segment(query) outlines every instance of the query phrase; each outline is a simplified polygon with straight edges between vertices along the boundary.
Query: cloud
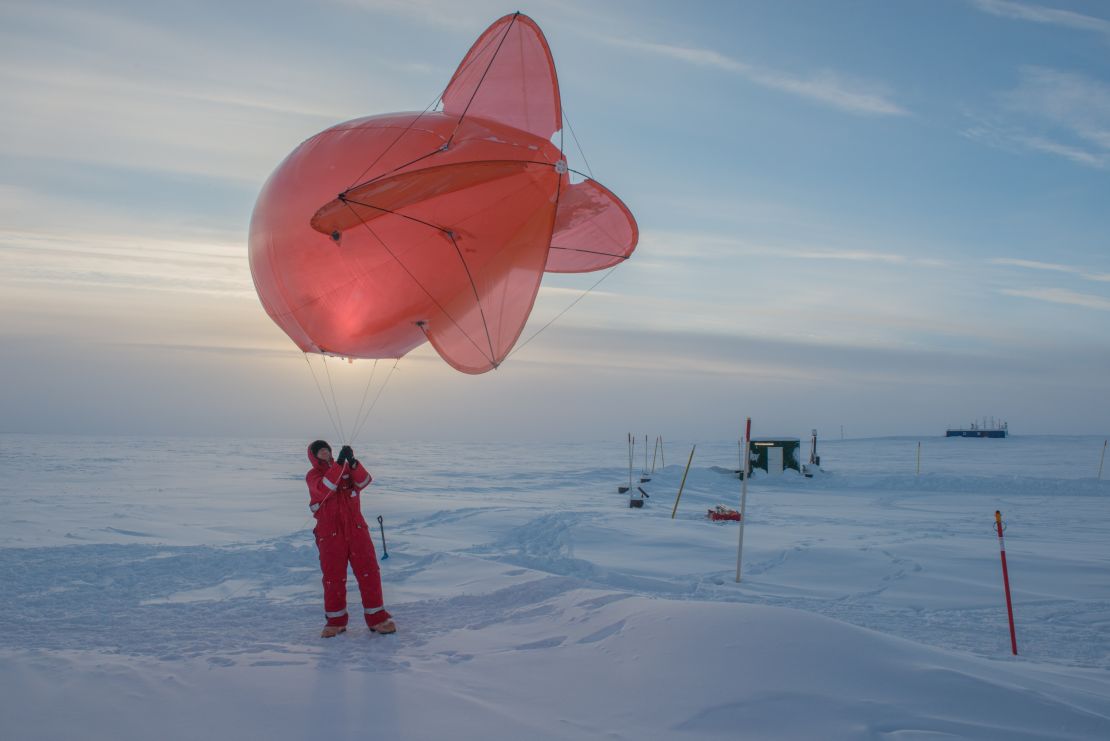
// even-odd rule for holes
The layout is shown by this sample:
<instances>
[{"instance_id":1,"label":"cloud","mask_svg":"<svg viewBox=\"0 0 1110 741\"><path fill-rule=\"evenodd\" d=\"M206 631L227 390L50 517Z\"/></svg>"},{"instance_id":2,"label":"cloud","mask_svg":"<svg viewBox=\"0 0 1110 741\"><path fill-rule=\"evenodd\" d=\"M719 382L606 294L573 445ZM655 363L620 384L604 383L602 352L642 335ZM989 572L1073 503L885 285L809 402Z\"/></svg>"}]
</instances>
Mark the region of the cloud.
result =
<instances>
[{"instance_id":1,"label":"cloud","mask_svg":"<svg viewBox=\"0 0 1110 741\"><path fill-rule=\"evenodd\" d=\"M1003 100L1010 110L1040 117L1069 131L1091 146L1101 150L1103 155L1110 153L1110 85L1078 73L1031 66L1022 69L1020 86L1003 96Z\"/></svg>"},{"instance_id":2,"label":"cloud","mask_svg":"<svg viewBox=\"0 0 1110 741\"><path fill-rule=\"evenodd\" d=\"M1110 85L1078 73L1031 66L1022 68L1018 86L996 96L997 108L993 113L972 116L974 124L963 131L965 136L1005 149L1043 152L1067 159L1077 164L1098 169L1110 169Z\"/></svg>"},{"instance_id":3,"label":"cloud","mask_svg":"<svg viewBox=\"0 0 1110 741\"><path fill-rule=\"evenodd\" d=\"M750 64L710 49L688 47L609 36L596 37L605 43L687 63L692 65L716 69L734 74L754 84L833 107L851 113L867 115L908 115L908 111L891 100L887 92L877 83L850 78L824 69L807 77Z\"/></svg>"},{"instance_id":4,"label":"cloud","mask_svg":"<svg viewBox=\"0 0 1110 741\"><path fill-rule=\"evenodd\" d=\"M471 0L465 4L452 0L332 0L339 4L346 5L374 14L382 13L409 18L425 23L432 23L442 27L462 32L477 32L489 25L492 19L499 18L506 14L505 5L494 0Z\"/></svg>"},{"instance_id":5,"label":"cloud","mask_svg":"<svg viewBox=\"0 0 1110 741\"><path fill-rule=\"evenodd\" d=\"M1070 274L1078 276L1088 280L1100 282L1110 282L1110 273L1095 273L1073 266L1022 259L1008 258L995 258L988 261L990 264L1017 267L1021 268Z\"/></svg>"},{"instance_id":6,"label":"cloud","mask_svg":"<svg viewBox=\"0 0 1110 741\"><path fill-rule=\"evenodd\" d=\"M850 247L843 247L815 244L778 244L740 239L709 232L674 232L658 230L646 230L641 233L639 257L649 259L648 253L659 253L655 257L666 256L667 260L717 259L732 260L740 256L749 256L796 260L869 263L879 265L900 265L924 267L947 267L949 262L935 258L922 258L911 254Z\"/></svg>"},{"instance_id":7,"label":"cloud","mask_svg":"<svg viewBox=\"0 0 1110 741\"><path fill-rule=\"evenodd\" d=\"M1075 268L1066 265L1021 259L1007 258L996 258L989 260L989 264L1005 265L1040 270L1071 273L1078 272Z\"/></svg>"},{"instance_id":8,"label":"cloud","mask_svg":"<svg viewBox=\"0 0 1110 741\"><path fill-rule=\"evenodd\" d=\"M984 12L1001 17L1105 34L1110 35L1110 21L1072 11L1007 0L972 0L973 6Z\"/></svg>"},{"instance_id":9,"label":"cloud","mask_svg":"<svg viewBox=\"0 0 1110 741\"><path fill-rule=\"evenodd\" d=\"M1072 306L1076 306L1103 311L1110 311L1110 300L1104 297L1081 293L1064 289L1052 288L1031 288L1029 289L1000 289L999 293L1006 295L1025 298L1052 303Z\"/></svg>"},{"instance_id":10,"label":"cloud","mask_svg":"<svg viewBox=\"0 0 1110 741\"><path fill-rule=\"evenodd\" d=\"M313 44L285 44L279 35L234 34L234 26L162 23L125 16L116 11L39 4L15 7L0 23L0 88L4 89L5 104L0 110L0 155L128 167L151 172L216 177L238 184L258 184L292 146L331 123L364 113L350 92L350 76L336 72L342 54ZM413 104L412 95L394 75L377 75L360 82L360 93L380 101L384 108L402 109ZM387 67L387 54L374 62Z\"/></svg>"},{"instance_id":11,"label":"cloud","mask_svg":"<svg viewBox=\"0 0 1110 741\"><path fill-rule=\"evenodd\" d=\"M1060 156L1082 165L1103 169L1108 163L1107 157L1070 145L1037 136L1019 136L1016 140L1031 149Z\"/></svg>"},{"instance_id":12,"label":"cloud","mask_svg":"<svg viewBox=\"0 0 1110 741\"><path fill-rule=\"evenodd\" d=\"M79 290L108 291L123 295L134 291L243 298L253 298L254 294L243 245L202 240L170 239L152 235L35 233L0 230L0 263L4 268L1 284L10 290L18 286L41 289L52 294L65 294Z\"/></svg>"}]
</instances>

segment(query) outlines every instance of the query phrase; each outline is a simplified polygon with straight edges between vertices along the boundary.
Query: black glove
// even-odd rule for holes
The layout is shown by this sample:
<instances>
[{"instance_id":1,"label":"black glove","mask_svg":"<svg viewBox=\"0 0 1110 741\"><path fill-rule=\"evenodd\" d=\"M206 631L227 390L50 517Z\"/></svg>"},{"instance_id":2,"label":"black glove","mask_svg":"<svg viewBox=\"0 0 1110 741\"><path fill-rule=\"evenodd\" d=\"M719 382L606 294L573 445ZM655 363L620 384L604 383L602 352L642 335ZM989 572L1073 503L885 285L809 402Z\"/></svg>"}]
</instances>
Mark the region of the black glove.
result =
<instances>
[{"instance_id":1,"label":"black glove","mask_svg":"<svg viewBox=\"0 0 1110 741\"><path fill-rule=\"evenodd\" d=\"M350 445L343 445L337 458L337 463L342 464L349 461L353 458L353 451Z\"/></svg>"},{"instance_id":2,"label":"black glove","mask_svg":"<svg viewBox=\"0 0 1110 741\"><path fill-rule=\"evenodd\" d=\"M359 461L353 457L349 459L349 465L351 470L356 470L359 466Z\"/></svg>"}]
</instances>

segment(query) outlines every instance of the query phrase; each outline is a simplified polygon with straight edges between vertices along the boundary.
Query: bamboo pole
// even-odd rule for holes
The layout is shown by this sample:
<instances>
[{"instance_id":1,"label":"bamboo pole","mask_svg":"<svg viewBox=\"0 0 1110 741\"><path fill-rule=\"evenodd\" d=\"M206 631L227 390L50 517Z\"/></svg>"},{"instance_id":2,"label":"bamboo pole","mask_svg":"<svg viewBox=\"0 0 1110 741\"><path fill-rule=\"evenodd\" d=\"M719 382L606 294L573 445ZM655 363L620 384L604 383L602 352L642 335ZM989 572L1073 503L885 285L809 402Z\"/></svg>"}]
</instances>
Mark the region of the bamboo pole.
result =
<instances>
[{"instance_id":1,"label":"bamboo pole","mask_svg":"<svg viewBox=\"0 0 1110 741\"><path fill-rule=\"evenodd\" d=\"M632 433L628 433L629 459L629 491L631 491L633 466L635 440Z\"/></svg>"},{"instance_id":2,"label":"bamboo pole","mask_svg":"<svg viewBox=\"0 0 1110 741\"><path fill-rule=\"evenodd\" d=\"M659 439L660 463L665 469L665 459L663 443L663 440L660 434Z\"/></svg>"},{"instance_id":3,"label":"bamboo pole","mask_svg":"<svg viewBox=\"0 0 1110 741\"><path fill-rule=\"evenodd\" d=\"M636 436L630 433L630 440L629 465L629 491L631 492L632 488L634 461L634 453L636 441Z\"/></svg>"},{"instance_id":4,"label":"bamboo pole","mask_svg":"<svg viewBox=\"0 0 1110 741\"><path fill-rule=\"evenodd\" d=\"M916 470L916 475L920 475L921 451L921 443L920 440L917 444Z\"/></svg>"},{"instance_id":5,"label":"bamboo pole","mask_svg":"<svg viewBox=\"0 0 1110 741\"><path fill-rule=\"evenodd\" d=\"M751 425L751 417L746 418L744 441L744 460L742 468L743 474L740 513L736 574L735 579L738 584L741 580L742 554L744 528L746 521L746 498L751 469L750 441Z\"/></svg>"},{"instance_id":6,"label":"bamboo pole","mask_svg":"<svg viewBox=\"0 0 1110 741\"><path fill-rule=\"evenodd\" d=\"M627 488L618 486L618 493L623 493L631 491L632 480L633 456L632 450L633 446L633 440L632 433L627 433L629 468L629 479Z\"/></svg>"},{"instance_id":7,"label":"bamboo pole","mask_svg":"<svg viewBox=\"0 0 1110 741\"><path fill-rule=\"evenodd\" d=\"M684 487L684 486L696 448L696 443L692 448L684 474L682 478L676 499L672 511L672 519L675 519L677 509Z\"/></svg>"},{"instance_id":8,"label":"bamboo pole","mask_svg":"<svg viewBox=\"0 0 1110 741\"><path fill-rule=\"evenodd\" d=\"M1104 440L1104 445L1100 459L1099 471L1098 472L1098 480L1101 480L1103 470L1103 466L1105 458L1108 440Z\"/></svg>"},{"instance_id":9,"label":"bamboo pole","mask_svg":"<svg viewBox=\"0 0 1110 741\"><path fill-rule=\"evenodd\" d=\"M653 450L652 460L651 473L654 474L655 467L659 444L659 438L658 435Z\"/></svg>"}]
</instances>

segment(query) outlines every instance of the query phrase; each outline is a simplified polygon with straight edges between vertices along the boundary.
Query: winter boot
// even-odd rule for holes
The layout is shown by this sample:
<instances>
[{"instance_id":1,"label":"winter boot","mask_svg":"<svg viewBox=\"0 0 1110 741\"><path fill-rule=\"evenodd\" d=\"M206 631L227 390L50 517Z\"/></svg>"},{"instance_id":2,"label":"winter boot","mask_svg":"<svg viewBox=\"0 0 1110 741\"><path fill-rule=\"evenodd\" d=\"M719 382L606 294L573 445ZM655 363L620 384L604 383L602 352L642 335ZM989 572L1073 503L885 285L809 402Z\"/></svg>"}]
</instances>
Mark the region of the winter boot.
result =
<instances>
[{"instance_id":1,"label":"winter boot","mask_svg":"<svg viewBox=\"0 0 1110 741\"><path fill-rule=\"evenodd\" d=\"M339 626L325 625L321 632L321 638L329 638L334 637L346 631L346 626Z\"/></svg>"},{"instance_id":2,"label":"winter boot","mask_svg":"<svg viewBox=\"0 0 1110 741\"><path fill-rule=\"evenodd\" d=\"M385 634L392 634L396 632L396 627L394 623L391 619L388 619L383 622L368 628L372 633Z\"/></svg>"}]
</instances>

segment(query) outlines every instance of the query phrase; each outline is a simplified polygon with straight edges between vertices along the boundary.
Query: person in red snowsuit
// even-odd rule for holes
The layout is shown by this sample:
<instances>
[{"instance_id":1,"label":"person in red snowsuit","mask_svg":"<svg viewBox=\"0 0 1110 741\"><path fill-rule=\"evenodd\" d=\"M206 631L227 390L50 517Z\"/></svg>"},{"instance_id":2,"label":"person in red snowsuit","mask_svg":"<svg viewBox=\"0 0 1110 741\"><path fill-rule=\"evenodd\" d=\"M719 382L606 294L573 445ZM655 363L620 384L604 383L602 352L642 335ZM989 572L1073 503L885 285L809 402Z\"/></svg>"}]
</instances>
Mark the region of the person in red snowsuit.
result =
<instances>
[{"instance_id":1,"label":"person in red snowsuit","mask_svg":"<svg viewBox=\"0 0 1110 741\"><path fill-rule=\"evenodd\" d=\"M317 522L314 531L321 564L326 624L321 633L322 638L332 637L345 631L348 622L347 601L347 570L350 563L358 582L366 624L372 632L385 634L397 631L390 614L384 609L380 572L368 526L360 511L360 493L373 481L370 473L355 459L349 446L343 447L338 458L333 462L331 448L325 441L317 440L309 445L308 456L313 468L305 475L310 497L310 508Z\"/></svg>"}]
</instances>

